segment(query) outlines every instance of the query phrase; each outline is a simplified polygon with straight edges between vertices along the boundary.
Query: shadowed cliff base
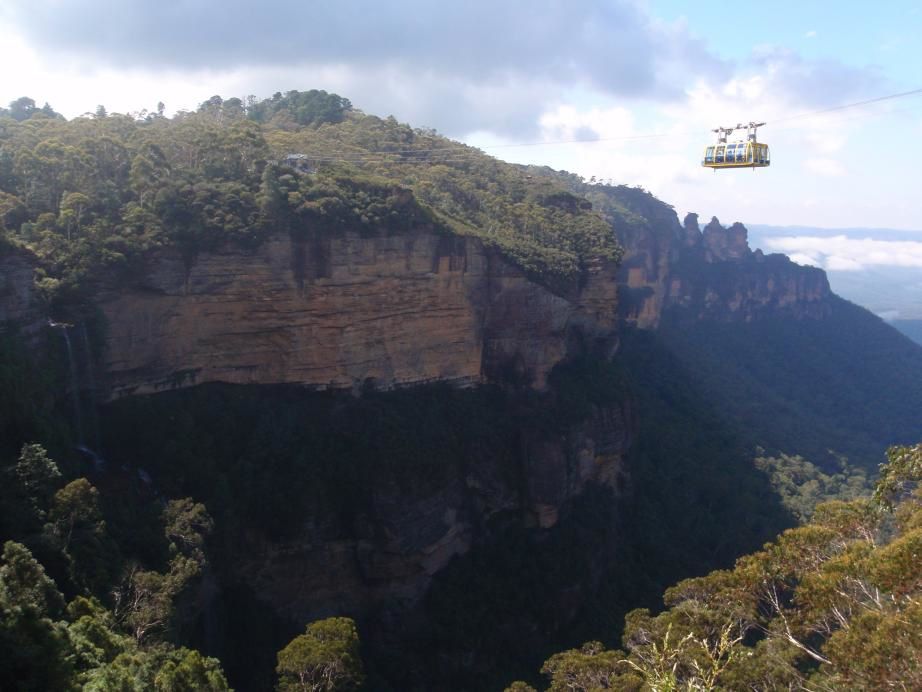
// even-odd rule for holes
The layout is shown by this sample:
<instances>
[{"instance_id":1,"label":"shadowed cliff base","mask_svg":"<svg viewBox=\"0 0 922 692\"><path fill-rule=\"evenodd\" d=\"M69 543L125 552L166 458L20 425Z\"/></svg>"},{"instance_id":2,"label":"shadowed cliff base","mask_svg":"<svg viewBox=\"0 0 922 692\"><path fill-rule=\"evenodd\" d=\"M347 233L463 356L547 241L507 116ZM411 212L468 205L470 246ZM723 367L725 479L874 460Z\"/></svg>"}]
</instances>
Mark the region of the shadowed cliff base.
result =
<instances>
[{"instance_id":1,"label":"shadowed cliff base","mask_svg":"<svg viewBox=\"0 0 922 692\"><path fill-rule=\"evenodd\" d=\"M644 361L650 345L640 345L620 359L627 371L602 361L579 360L554 370L548 393L486 387L460 390L440 385L386 393L369 390L358 396L290 387L209 385L107 404L102 417L110 460L146 468L159 494L189 494L209 506L219 528L213 556L218 586L196 636L207 653L218 655L239 689L261 689L271 679L272 653L308 620L339 613L358 618L375 690L486 689L533 671L547 653L590 637L616 641L623 613L639 605L655 606L659 591L674 579L729 564L736 555L757 546L789 522L762 474L747 463L746 450L704 410L678 365ZM628 452L632 473L621 461Z\"/></svg>"},{"instance_id":2,"label":"shadowed cliff base","mask_svg":"<svg viewBox=\"0 0 922 692\"><path fill-rule=\"evenodd\" d=\"M799 454L828 469L834 466L837 455L845 455L853 464L875 471L885 449L891 444L908 443L917 438L922 422L922 348L871 313L833 295L827 300L828 315L822 319L794 319L769 316L750 322L691 321L677 309L665 317L660 331L663 341L688 370L701 392L732 422L746 441L772 451Z\"/></svg>"}]
</instances>

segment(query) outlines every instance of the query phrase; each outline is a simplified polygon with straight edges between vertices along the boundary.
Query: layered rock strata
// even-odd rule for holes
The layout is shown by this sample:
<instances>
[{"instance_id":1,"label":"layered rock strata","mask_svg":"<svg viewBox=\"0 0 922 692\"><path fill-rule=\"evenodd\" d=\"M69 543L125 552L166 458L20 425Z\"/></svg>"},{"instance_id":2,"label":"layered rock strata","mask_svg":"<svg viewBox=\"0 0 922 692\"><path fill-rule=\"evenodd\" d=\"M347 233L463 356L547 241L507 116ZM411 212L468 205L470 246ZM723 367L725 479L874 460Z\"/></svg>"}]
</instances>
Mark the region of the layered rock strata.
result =
<instances>
[{"instance_id":1,"label":"layered rock strata","mask_svg":"<svg viewBox=\"0 0 922 692\"><path fill-rule=\"evenodd\" d=\"M724 228L715 217L701 231L696 214L687 215L681 227L673 212L670 218L638 230L616 230L626 251L626 258L619 275L622 291L622 312L628 321L642 328L655 328L665 314L676 320L752 321L763 316L783 314L795 318L821 318L829 314L831 292L825 272L816 268L797 265L784 255L776 254L767 255L749 248L746 229L740 222Z\"/></svg>"},{"instance_id":2,"label":"layered rock strata","mask_svg":"<svg viewBox=\"0 0 922 692\"><path fill-rule=\"evenodd\" d=\"M108 321L105 368L112 397L152 392L172 387L215 381L234 383L297 383L317 388L391 387L439 380L467 384L511 374L541 389L549 370L576 345L606 350L614 344L617 290L614 269L601 262L591 268L584 286L560 296L534 281L476 239L424 233L371 237L348 233L298 241L278 234L251 251L229 244L215 252L201 254L190 264L175 250L165 250L151 260L150 269L131 286L103 294L98 302Z\"/></svg>"},{"instance_id":3,"label":"layered rock strata","mask_svg":"<svg viewBox=\"0 0 922 692\"><path fill-rule=\"evenodd\" d=\"M0 333L12 324L28 332L33 331L44 322L42 315L36 304L34 280L35 270L35 259L24 251L8 249L0 255Z\"/></svg>"}]
</instances>

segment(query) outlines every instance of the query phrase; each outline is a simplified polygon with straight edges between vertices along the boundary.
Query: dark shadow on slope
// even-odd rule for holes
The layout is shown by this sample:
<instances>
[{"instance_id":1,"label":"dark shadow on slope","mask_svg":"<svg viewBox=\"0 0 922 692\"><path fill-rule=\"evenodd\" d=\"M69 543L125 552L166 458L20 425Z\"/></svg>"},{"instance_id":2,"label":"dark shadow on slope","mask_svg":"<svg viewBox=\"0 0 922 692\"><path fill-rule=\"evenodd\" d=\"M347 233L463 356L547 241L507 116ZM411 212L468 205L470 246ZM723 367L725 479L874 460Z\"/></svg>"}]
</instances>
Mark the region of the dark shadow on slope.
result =
<instances>
[{"instance_id":1,"label":"dark shadow on slope","mask_svg":"<svg viewBox=\"0 0 922 692\"><path fill-rule=\"evenodd\" d=\"M256 591L241 585L237 567L253 557L244 548L254 531L266 537L255 545L312 535L311 540L336 541L360 539L356 531L389 531L379 515L383 494L396 492L406 515L428 499L463 488L474 470L488 468L497 485L512 492L521 485L527 449L537 440L555 439L597 407L629 399L641 424L628 460L633 498L616 497L610 488L593 486L561 510L561 520L553 529L533 529L516 506L481 519L473 526L474 548L437 574L418 605L384 604L367 611L336 613L356 616L366 649L371 688L473 690L500 688L512 679L535 675L545 656L593 638L617 644L624 613L636 607L658 607L663 588L681 578L731 564L735 557L758 547L790 522L746 448L693 386L689 375L651 333L627 333L617 364L577 363L556 371L552 395L487 387L465 391L439 386L361 395L310 392L296 387L254 387L210 385L116 402L103 410L111 462L146 469L164 496L190 496L205 503L217 522L211 557L219 582L217 599L194 634L192 643L220 658L237 689L263 689L271 678L275 652L303 623L282 623ZM247 665L240 665L240 652L248 652Z\"/></svg>"},{"instance_id":2,"label":"dark shadow on slope","mask_svg":"<svg viewBox=\"0 0 922 692\"><path fill-rule=\"evenodd\" d=\"M539 683L537 671L550 653L598 639L619 647L624 614L637 607L662 608L662 590L679 580L731 565L738 556L758 548L794 523L764 474L752 464L752 450L734 430L733 423L707 402L681 361L674 357L654 333L630 329L624 335L617 361L628 382L632 404L637 407L639 426L627 463L632 479L629 496L615 501L605 489L588 493L576 501L567 519L549 532L502 531L484 546L455 561L435 579L426 602L428 622L420 642L429 641L430 679L440 681L439 689L471 690L500 689L513 678Z\"/></svg>"},{"instance_id":3,"label":"dark shadow on slope","mask_svg":"<svg viewBox=\"0 0 922 692\"><path fill-rule=\"evenodd\" d=\"M752 449L736 431L732 420L709 402L682 361L672 354L656 333L642 330L627 330L618 356L634 382L641 427L629 458L633 490L630 503L625 508L625 535L630 545L638 573L632 576L646 581L644 604L657 607L663 589L680 579L732 564L739 555L757 548L794 523L764 474L754 466Z\"/></svg>"},{"instance_id":4,"label":"dark shadow on slope","mask_svg":"<svg viewBox=\"0 0 922 692\"><path fill-rule=\"evenodd\" d=\"M675 314L665 320L660 335L670 351L684 364L699 389L739 431L748 443L791 454L800 454L826 469L835 467L830 451L847 456L852 463L874 471L888 445L913 442L922 428L922 348L866 310L833 296L830 314L824 319L763 318L749 323L726 323L716 322L680 323Z\"/></svg>"}]
</instances>

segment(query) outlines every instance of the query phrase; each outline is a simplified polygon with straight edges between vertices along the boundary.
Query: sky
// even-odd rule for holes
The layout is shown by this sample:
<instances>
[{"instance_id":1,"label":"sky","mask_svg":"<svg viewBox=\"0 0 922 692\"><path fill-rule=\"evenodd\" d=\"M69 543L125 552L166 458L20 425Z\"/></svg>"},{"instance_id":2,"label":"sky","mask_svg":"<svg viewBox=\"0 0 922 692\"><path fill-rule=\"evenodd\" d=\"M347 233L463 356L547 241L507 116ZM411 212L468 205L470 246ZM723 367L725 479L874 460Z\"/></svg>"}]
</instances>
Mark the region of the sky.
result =
<instances>
[{"instance_id":1,"label":"sky","mask_svg":"<svg viewBox=\"0 0 922 692\"><path fill-rule=\"evenodd\" d=\"M675 207L681 218L689 210L730 223L922 230L918 167L922 157L922 94L813 116L816 111L922 87L922 5L916 0L822 2L815 0L736 3L666 0L471 0L461 3L409 0L384 3L365 0L159 0L4 0L0 6L0 104L27 95L72 118L103 104L110 112L153 111L162 100L168 112L192 108L213 95L266 97L279 90L322 88L347 97L363 111L434 129L508 161L543 164L615 183L640 185ZM764 170L712 171L699 166L703 147L713 139L712 128L752 120L767 121L759 136L772 147L772 166ZM875 252L871 244L855 252Z\"/></svg>"}]
</instances>

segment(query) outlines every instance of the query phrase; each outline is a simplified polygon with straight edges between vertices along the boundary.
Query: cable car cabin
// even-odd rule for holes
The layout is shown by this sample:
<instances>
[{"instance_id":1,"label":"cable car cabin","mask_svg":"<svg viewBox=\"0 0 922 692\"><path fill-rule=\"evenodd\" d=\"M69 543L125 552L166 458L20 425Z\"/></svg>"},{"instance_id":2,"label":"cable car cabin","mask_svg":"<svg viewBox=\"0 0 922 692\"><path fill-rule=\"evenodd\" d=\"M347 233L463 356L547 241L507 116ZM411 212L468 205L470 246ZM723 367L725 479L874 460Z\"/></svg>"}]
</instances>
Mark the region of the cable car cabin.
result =
<instances>
[{"instance_id":1,"label":"cable car cabin","mask_svg":"<svg viewBox=\"0 0 922 692\"><path fill-rule=\"evenodd\" d=\"M723 168L749 168L766 167L770 165L770 154L768 145L763 143L748 141L726 144L722 143L706 147L702 162L702 166L716 169Z\"/></svg>"},{"instance_id":2,"label":"cable car cabin","mask_svg":"<svg viewBox=\"0 0 922 692\"><path fill-rule=\"evenodd\" d=\"M768 145L757 142L757 129L766 124L763 122L750 122L746 125L740 123L731 127L719 127L713 130L717 135L717 144L706 147L702 162L703 166L715 169L726 168L749 168L766 167L770 165L770 155ZM746 130L746 140L737 142L727 142L728 136L738 130Z\"/></svg>"}]
</instances>

